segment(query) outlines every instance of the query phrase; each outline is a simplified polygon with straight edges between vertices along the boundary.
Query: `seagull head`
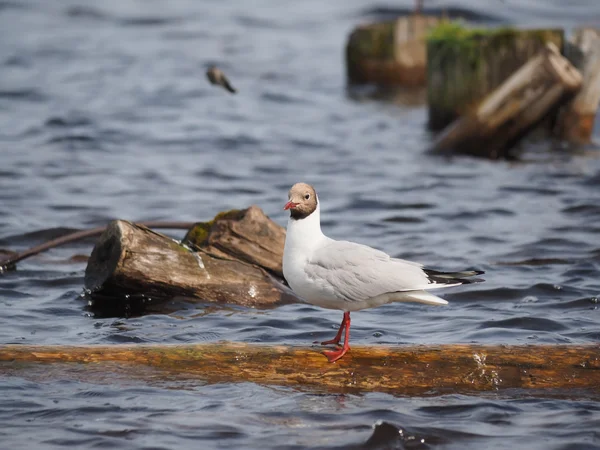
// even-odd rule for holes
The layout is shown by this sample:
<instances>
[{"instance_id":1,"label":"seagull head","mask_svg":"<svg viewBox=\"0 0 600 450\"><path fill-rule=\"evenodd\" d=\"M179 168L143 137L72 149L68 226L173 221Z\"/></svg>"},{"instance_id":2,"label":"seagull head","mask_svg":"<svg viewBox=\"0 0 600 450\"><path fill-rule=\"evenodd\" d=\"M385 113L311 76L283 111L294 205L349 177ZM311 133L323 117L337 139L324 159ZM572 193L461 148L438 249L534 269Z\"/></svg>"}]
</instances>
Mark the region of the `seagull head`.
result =
<instances>
[{"instance_id":1,"label":"seagull head","mask_svg":"<svg viewBox=\"0 0 600 450\"><path fill-rule=\"evenodd\" d=\"M292 217L297 219L306 217L314 212L317 207L318 202L317 195L313 187L305 183L297 183L293 185L288 194L288 202L284 205L284 210L290 210L291 216Z\"/></svg>"}]
</instances>

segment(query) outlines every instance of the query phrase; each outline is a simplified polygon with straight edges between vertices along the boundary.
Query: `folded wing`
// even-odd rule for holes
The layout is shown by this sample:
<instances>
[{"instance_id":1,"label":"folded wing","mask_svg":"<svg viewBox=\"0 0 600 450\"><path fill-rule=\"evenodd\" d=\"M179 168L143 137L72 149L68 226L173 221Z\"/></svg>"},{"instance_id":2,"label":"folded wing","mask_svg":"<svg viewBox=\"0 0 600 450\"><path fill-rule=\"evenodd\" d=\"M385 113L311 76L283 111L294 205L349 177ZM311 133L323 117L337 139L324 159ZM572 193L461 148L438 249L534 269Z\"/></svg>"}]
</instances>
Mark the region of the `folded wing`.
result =
<instances>
[{"instance_id":1,"label":"folded wing","mask_svg":"<svg viewBox=\"0 0 600 450\"><path fill-rule=\"evenodd\" d=\"M325 288L334 291L336 295L348 301L361 301L388 293L418 291L428 289L452 286L472 282L463 278L481 273L477 271L468 271L453 273L440 272L426 269L420 264L400 259L392 258L384 252L360 244L344 241L336 241L332 241L315 252L306 266L306 273L311 280Z\"/></svg>"}]
</instances>

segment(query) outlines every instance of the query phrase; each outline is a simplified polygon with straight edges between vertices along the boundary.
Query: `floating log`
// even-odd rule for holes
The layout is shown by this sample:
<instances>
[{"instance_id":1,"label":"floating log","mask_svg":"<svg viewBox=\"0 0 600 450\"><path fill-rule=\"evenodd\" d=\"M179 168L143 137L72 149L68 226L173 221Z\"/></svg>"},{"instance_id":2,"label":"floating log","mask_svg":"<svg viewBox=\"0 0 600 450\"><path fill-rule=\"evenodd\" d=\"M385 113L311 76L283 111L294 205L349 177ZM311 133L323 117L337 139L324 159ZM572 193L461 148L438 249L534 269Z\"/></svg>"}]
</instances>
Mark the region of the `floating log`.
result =
<instances>
[{"instance_id":1,"label":"floating log","mask_svg":"<svg viewBox=\"0 0 600 450\"><path fill-rule=\"evenodd\" d=\"M510 149L519 139L555 110L562 100L581 86L581 75L559 52L558 48L550 42L546 47L482 101L472 112L467 112L444 130L435 140L431 150L438 152L452 150L479 156L485 156L493 159L511 156Z\"/></svg>"},{"instance_id":2,"label":"floating log","mask_svg":"<svg viewBox=\"0 0 600 450\"><path fill-rule=\"evenodd\" d=\"M483 345L460 345L385 347L354 346L344 358L332 364L315 348L258 345L241 343L220 342L207 344L181 345L44 346L10 345L0 346L0 373L6 373L16 367L20 370L29 371L25 363L78 363L77 373L86 376L80 365L87 362L103 371L104 378L114 365L98 366L104 363L118 363L120 373L129 372L133 378L143 377L146 372L138 367L142 365L164 370L164 379L173 380L180 376L210 383L245 382L338 392L355 391L364 392L377 391L402 395L445 394L451 392L493 391L509 389L532 390L538 396L545 390L577 390L600 393L600 345L487 346ZM154 370L149 376L155 381L161 377Z\"/></svg>"},{"instance_id":3,"label":"floating log","mask_svg":"<svg viewBox=\"0 0 600 450\"><path fill-rule=\"evenodd\" d=\"M563 47L564 31L559 29L521 30L505 28L486 30L465 28L453 22L444 22L432 30L427 39L427 85L429 128L436 131L443 129L459 117L473 111L485 97L497 88L517 70L526 63L549 43L553 43L560 51Z\"/></svg>"},{"instance_id":4,"label":"floating log","mask_svg":"<svg viewBox=\"0 0 600 450\"><path fill-rule=\"evenodd\" d=\"M97 309L118 307L114 301L127 301L128 307L141 308L175 297L184 297L189 301L214 302L256 307L270 307L298 300L278 279L259 265L246 262L252 260L252 244L261 250L270 246L260 247L262 236L258 234L252 235L247 226L231 226L231 230L244 230L247 235L239 235L237 241L225 240L222 247L207 234L209 252L203 250L202 245L196 251L168 237L142 226L118 219L110 223L94 247L85 272L85 287L91 292L92 306ZM273 228L265 223L271 220L256 206L237 213L236 219L250 218L250 225L259 231ZM245 256L246 261L234 258L223 252L223 248ZM217 223L223 219L218 216L211 226L221 230ZM255 261L261 260L264 254L257 250ZM195 238L199 238L200 232L197 224ZM231 215L224 214L225 220L233 220ZM276 273L271 263L266 268ZM189 240L195 233L187 233Z\"/></svg>"},{"instance_id":5,"label":"floating log","mask_svg":"<svg viewBox=\"0 0 600 450\"><path fill-rule=\"evenodd\" d=\"M355 84L371 83L385 85L424 86L426 81L426 46L425 41L428 31L438 24L443 19L436 17L417 14L416 15L401 17L394 21L370 24L357 27L350 35L346 47L347 78L350 83Z\"/></svg>"},{"instance_id":6,"label":"floating log","mask_svg":"<svg viewBox=\"0 0 600 450\"><path fill-rule=\"evenodd\" d=\"M561 109L557 125L557 134L559 138L577 145L589 144L591 140L596 115L600 102L600 30L588 28L584 28L576 31L565 49L565 55L581 72L583 76L583 83L581 88L571 101Z\"/></svg>"}]
</instances>

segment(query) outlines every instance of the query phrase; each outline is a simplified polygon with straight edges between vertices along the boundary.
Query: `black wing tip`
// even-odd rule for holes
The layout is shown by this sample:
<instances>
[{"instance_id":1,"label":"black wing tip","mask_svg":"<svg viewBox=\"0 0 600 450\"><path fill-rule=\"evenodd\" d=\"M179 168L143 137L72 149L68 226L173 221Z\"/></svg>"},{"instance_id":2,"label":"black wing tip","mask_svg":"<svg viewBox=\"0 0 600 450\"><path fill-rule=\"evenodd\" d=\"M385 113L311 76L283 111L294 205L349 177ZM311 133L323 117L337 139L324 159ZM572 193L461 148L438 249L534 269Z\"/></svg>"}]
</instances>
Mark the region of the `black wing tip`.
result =
<instances>
[{"instance_id":1,"label":"black wing tip","mask_svg":"<svg viewBox=\"0 0 600 450\"><path fill-rule=\"evenodd\" d=\"M437 284L471 284L483 282L486 280L480 278L469 278L483 274L486 272L479 270L469 270L457 272L444 272L428 269L424 269L424 271L430 281Z\"/></svg>"},{"instance_id":2,"label":"black wing tip","mask_svg":"<svg viewBox=\"0 0 600 450\"><path fill-rule=\"evenodd\" d=\"M473 284L478 283L485 282L485 279L481 278L474 278L470 279L456 279L456 280L461 282L461 284Z\"/></svg>"}]
</instances>

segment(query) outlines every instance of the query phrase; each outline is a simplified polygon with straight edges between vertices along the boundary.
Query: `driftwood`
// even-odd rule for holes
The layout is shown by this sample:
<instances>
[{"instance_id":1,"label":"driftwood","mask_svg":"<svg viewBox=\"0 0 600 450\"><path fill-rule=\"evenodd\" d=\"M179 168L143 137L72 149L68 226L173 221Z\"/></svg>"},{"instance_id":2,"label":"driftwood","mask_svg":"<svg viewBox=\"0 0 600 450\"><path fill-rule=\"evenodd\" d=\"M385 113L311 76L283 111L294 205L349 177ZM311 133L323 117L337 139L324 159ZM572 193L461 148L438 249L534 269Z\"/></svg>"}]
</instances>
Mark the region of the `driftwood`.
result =
<instances>
[{"instance_id":1,"label":"driftwood","mask_svg":"<svg viewBox=\"0 0 600 450\"><path fill-rule=\"evenodd\" d=\"M232 226L232 230L246 231L247 235L237 235L235 239L225 239L223 247L218 245L218 239L212 239L211 229L222 232L221 220L236 222L229 215L224 219L217 218L204 227L208 232L196 251L148 228L120 220L111 222L96 244L88 262L85 275L85 286L91 293L95 308L115 307L114 299L125 299L135 307L142 307L175 297L184 297L190 301L201 301L234 304L255 307L267 307L297 301L296 297L274 276L255 262L267 253L280 262L282 255L277 255L275 246L269 252L261 253L260 243L262 238L259 234L252 235L244 225ZM271 229L264 223L270 221L258 207L253 207L238 213L236 218L240 223L246 218L251 219L257 229ZM278 273L276 263L264 266L274 274ZM251 254L256 249L257 260L253 260ZM244 260L238 259L236 255L245 255ZM197 224L195 238L199 237ZM232 251L228 255L223 249ZM188 233L188 241L193 233Z\"/></svg>"},{"instance_id":2,"label":"driftwood","mask_svg":"<svg viewBox=\"0 0 600 450\"><path fill-rule=\"evenodd\" d=\"M559 50L563 48L564 30L545 29L535 30L520 30L507 28L484 30L470 30L454 23L442 23L432 31L427 39L427 73L428 121L429 128L436 131L443 129L459 117L472 112L484 98L497 88L524 64L545 47L546 43L554 43Z\"/></svg>"},{"instance_id":3,"label":"driftwood","mask_svg":"<svg viewBox=\"0 0 600 450\"><path fill-rule=\"evenodd\" d=\"M583 83L581 88L571 101L561 109L556 129L558 137L571 143L579 145L588 144L591 140L596 115L600 102L600 30L588 28L578 29L574 36L572 41L567 44L565 54L582 73L583 77Z\"/></svg>"},{"instance_id":4,"label":"driftwood","mask_svg":"<svg viewBox=\"0 0 600 450\"><path fill-rule=\"evenodd\" d=\"M442 20L437 17L416 14L411 16L401 17L394 21L370 24L357 27L350 35L346 47L347 78L351 84L358 84L371 83L385 85L424 86L426 81L426 46L425 41L428 31Z\"/></svg>"},{"instance_id":5,"label":"driftwood","mask_svg":"<svg viewBox=\"0 0 600 450\"><path fill-rule=\"evenodd\" d=\"M183 239L184 244L219 258L241 260L262 267L278 277L283 279L282 265L283 251L286 233L284 228L269 219L259 207L252 206L244 210L234 210L218 214L213 221L194 224Z\"/></svg>"},{"instance_id":6,"label":"driftwood","mask_svg":"<svg viewBox=\"0 0 600 450\"><path fill-rule=\"evenodd\" d=\"M99 235L107 228L104 226L86 230L81 230L67 233L19 253L4 249L0 249L0 273L7 270L12 270L16 268L16 263L50 249L70 243ZM193 223L185 222L172 222L151 221L147 222L138 222L138 224L151 228L176 229L188 229L193 226ZM76 259L80 262L87 262L87 256L83 260L81 255L75 255L72 259Z\"/></svg>"},{"instance_id":7,"label":"driftwood","mask_svg":"<svg viewBox=\"0 0 600 450\"><path fill-rule=\"evenodd\" d=\"M546 390L569 390L570 395L575 395L575 390L598 394L600 390L600 345L487 346L483 345L463 345L380 347L353 346L345 358L332 364L314 348L279 346L263 346L250 344L221 342L212 344L182 345L41 346L9 345L0 346L0 374L14 369L16 363L19 370L30 370L22 363L76 363L81 376L85 376L80 363L91 363L105 373L117 366L103 363L118 363L119 371L129 373L132 377L145 376L139 365L164 370L164 379L172 380L179 376L211 383L234 382L253 382L268 385L279 385L307 389L339 392L350 391L376 391L404 395L436 394L454 392L493 391L509 389L530 390L538 396ZM154 370L149 376L155 381L161 377Z\"/></svg>"},{"instance_id":8,"label":"driftwood","mask_svg":"<svg viewBox=\"0 0 600 450\"><path fill-rule=\"evenodd\" d=\"M523 66L480 103L476 109L460 118L444 130L434 142L432 150L437 151L457 150L464 153L493 158L510 156L509 150L523 135L542 121L550 112L555 111L562 100L581 86L581 74L559 52L557 47L551 43Z\"/></svg>"}]
</instances>

